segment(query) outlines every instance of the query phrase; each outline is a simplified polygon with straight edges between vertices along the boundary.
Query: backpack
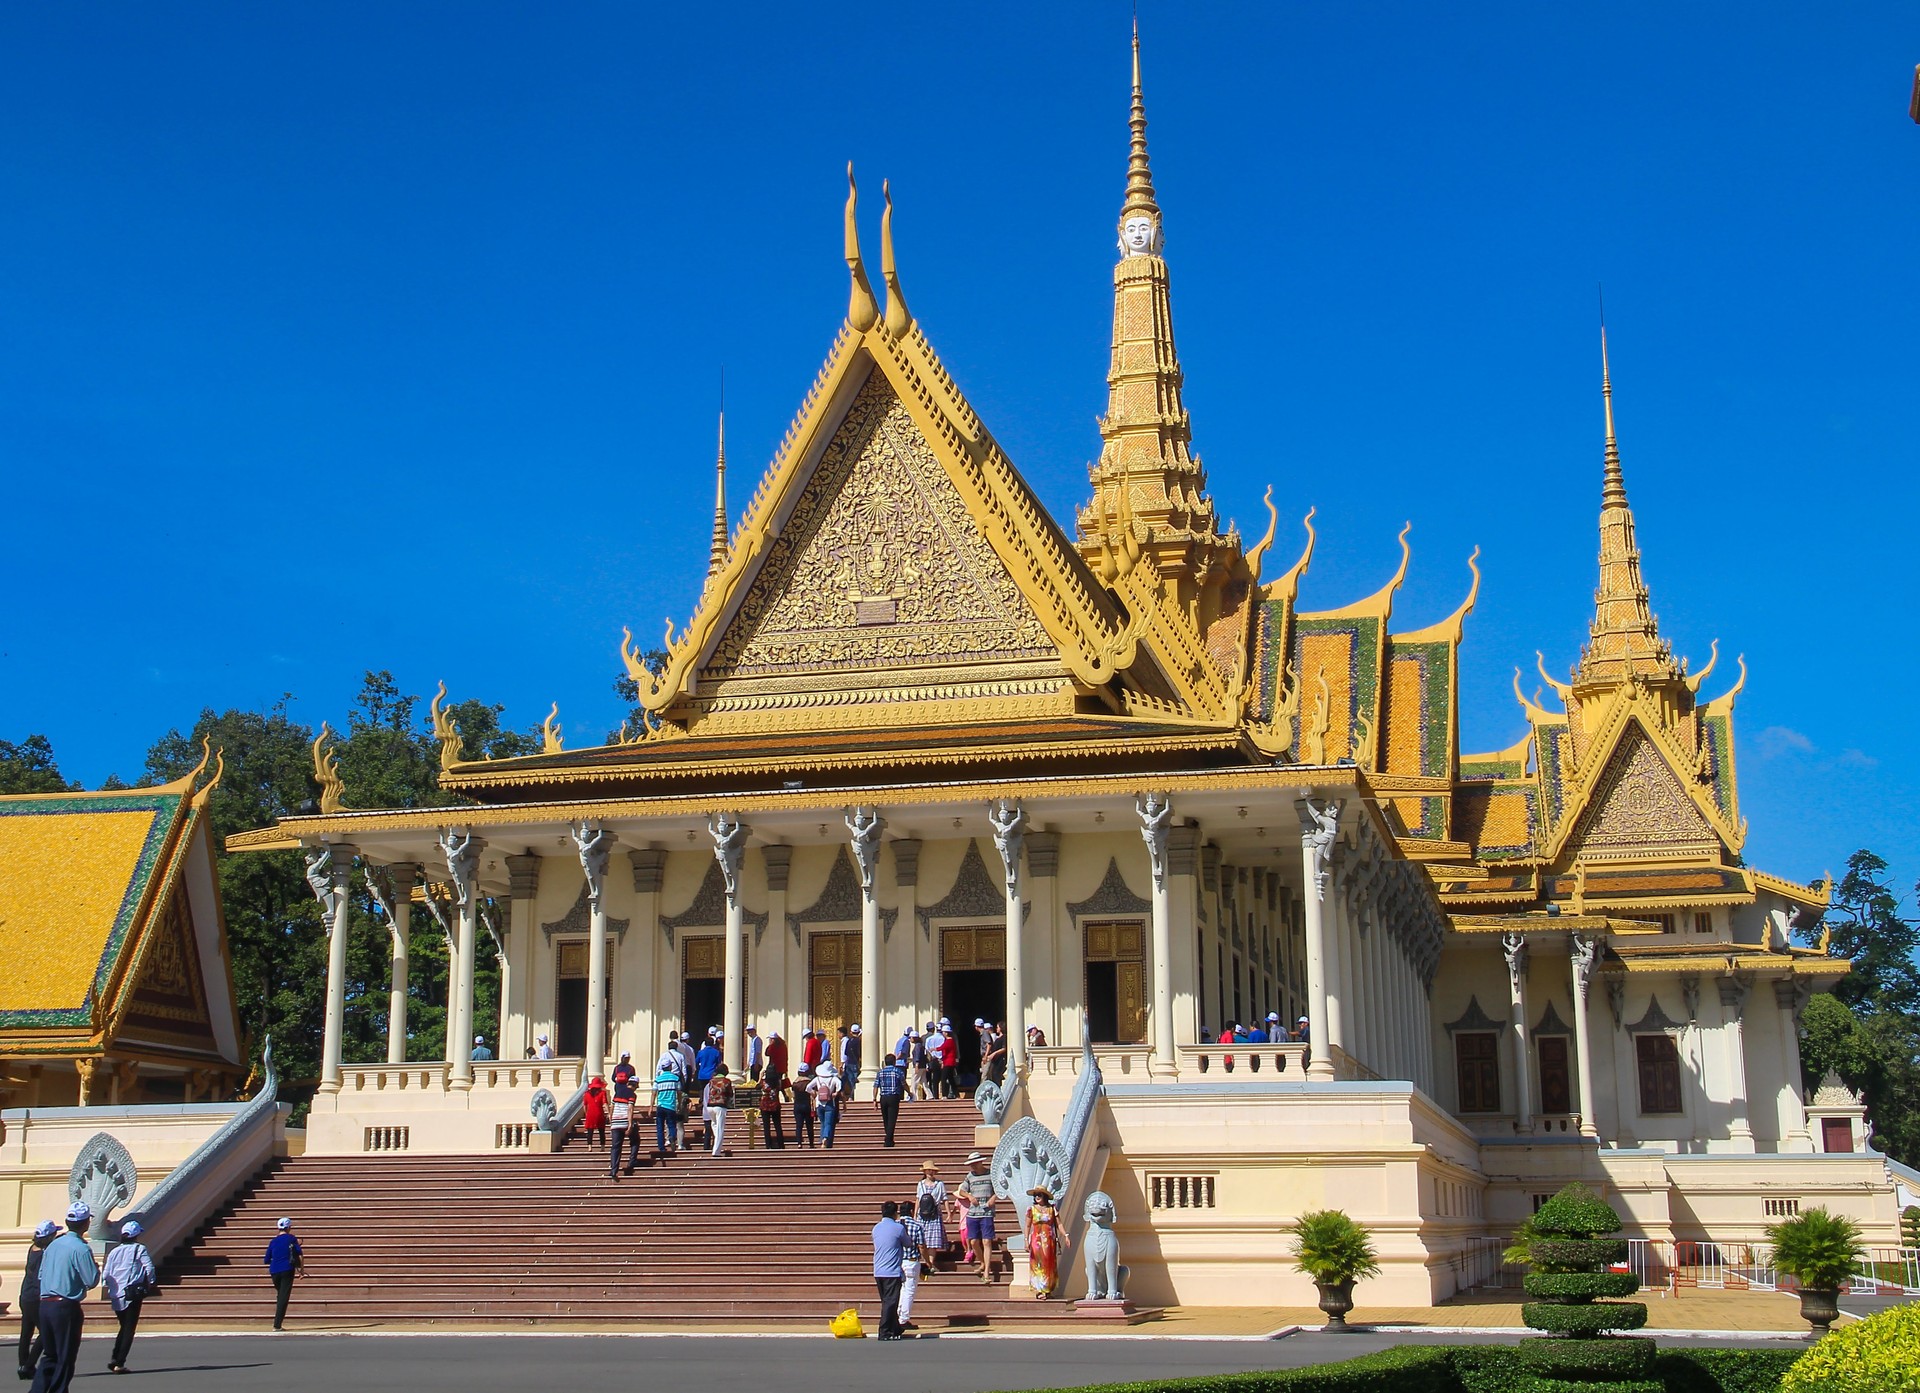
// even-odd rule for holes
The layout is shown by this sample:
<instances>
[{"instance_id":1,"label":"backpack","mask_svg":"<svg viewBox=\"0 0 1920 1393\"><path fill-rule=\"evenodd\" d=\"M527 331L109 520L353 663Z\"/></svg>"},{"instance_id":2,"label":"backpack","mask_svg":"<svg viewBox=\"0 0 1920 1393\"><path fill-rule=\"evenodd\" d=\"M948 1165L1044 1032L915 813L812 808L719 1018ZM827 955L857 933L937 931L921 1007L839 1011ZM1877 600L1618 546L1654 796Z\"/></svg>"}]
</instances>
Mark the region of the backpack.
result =
<instances>
[{"instance_id":1,"label":"backpack","mask_svg":"<svg viewBox=\"0 0 1920 1393\"><path fill-rule=\"evenodd\" d=\"M923 1190L918 1200L916 1214L918 1220L928 1223L937 1223L940 1218L940 1209L938 1200L932 1192Z\"/></svg>"}]
</instances>

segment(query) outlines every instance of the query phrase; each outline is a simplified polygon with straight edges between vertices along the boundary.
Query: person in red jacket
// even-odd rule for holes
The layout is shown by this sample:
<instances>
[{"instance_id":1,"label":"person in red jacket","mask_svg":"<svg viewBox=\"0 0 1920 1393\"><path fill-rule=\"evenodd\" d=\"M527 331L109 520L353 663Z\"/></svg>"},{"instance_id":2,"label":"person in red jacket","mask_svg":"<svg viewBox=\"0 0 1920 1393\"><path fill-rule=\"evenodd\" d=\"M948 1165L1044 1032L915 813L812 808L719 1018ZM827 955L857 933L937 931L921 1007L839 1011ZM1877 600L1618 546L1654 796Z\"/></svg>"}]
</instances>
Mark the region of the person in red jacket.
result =
<instances>
[{"instance_id":1,"label":"person in red jacket","mask_svg":"<svg viewBox=\"0 0 1920 1393\"><path fill-rule=\"evenodd\" d=\"M808 1069L809 1074L814 1073L826 1057L826 1039L824 1031L810 1031L804 1035L802 1062Z\"/></svg>"},{"instance_id":2,"label":"person in red jacket","mask_svg":"<svg viewBox=\"0 0 1920 1393\"><path fill-rule=\"evenodd\" d=\"M958 1078L959 1048L951 1028L945 1027L943 1020L943 1032L944 1040L941 1048L943 1081L949 1098L959 1097Z\"/></svg>"},{"instance_id":3,"label":"person in red jacket","mask_svg":"<svg viewBox=\"0 0 1920 1393\"><path fill-rule=\"evenodd\" d=\"M605 1080L596 1074L591 1080L584 1094L582 1121L582 1129L587 1138L590 1149L595 1145L595 1134L598 1133L598 1145L605 1146L607 1138L608 1116L608 1096Z\"/></svg>"},{"instance_id":4,"label":"person in red jacket","mask_svg":"<svg viewBox=\"0 0 1920 1393\"><path fill-rule=\"evenodd\" d=\"M789 1051L787 1044L777 1030L769 1032L766 1048L765 1076L777 1076L783 1079L787 1076L788 1070Z\"/></svg>"}]
</instances>

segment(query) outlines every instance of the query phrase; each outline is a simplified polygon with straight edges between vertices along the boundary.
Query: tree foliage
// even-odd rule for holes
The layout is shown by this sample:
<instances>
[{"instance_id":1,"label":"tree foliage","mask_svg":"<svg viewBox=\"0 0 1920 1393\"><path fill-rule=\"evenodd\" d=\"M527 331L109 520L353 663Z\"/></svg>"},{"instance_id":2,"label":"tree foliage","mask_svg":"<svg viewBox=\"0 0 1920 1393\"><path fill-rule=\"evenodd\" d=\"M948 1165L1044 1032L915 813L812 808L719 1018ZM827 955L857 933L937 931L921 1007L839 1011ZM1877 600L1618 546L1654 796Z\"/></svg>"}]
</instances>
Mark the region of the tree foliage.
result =
<instances>
[{"instance_id":1,"label":"tree foliage","mask_svg":"<svg viewBox=\"0 0 1920 1393\"><path fill-rule=\"evenodd\" d=\"M78 783L69 784L59 771L50 740L43 734L31 734L18 743L0 739L0 795L13 795L75 791L81 787Z\"/></svg>"},{"instance_id":2,"label":"tree foliage","mask_svg":"<svg viewBox=\"0 0 1920 1393\"><path fill-rule=\"evenodd\" d=\"M1803 1013L1801 1051L1804 1088L1813 1089L1830 1069L1863 1094L1875 1129L1875 1143L1899 1161L1920 1166L1920 969L1914 957L1920 946L1920 925L1902 915L1900 900L1888 880L1886 861L1868 850L1853 854L1824 921L1831 933L1829 951L1850 961L1851 971L1836 984L1831 995L1814 996Z\"/></svg>"}]
</instances>

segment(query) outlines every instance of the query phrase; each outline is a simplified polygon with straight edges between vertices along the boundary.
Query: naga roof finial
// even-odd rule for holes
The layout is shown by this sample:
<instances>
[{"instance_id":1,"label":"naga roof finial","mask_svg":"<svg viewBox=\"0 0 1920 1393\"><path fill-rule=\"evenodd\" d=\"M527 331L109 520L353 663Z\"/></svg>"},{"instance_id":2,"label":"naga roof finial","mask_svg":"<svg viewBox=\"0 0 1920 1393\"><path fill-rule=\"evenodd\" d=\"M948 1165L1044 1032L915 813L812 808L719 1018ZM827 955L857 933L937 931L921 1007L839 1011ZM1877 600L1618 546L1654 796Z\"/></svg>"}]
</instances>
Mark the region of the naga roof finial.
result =
<instances>
[{"instance_id":1,"label":"naga roof finial","mask_svg":"<svg viewBox=\"0 0 1920 1393\"><path fill-rule=\"evenodd\" d=\"M849 191L845 211L845 256L852 280L847 321L856 332L865 332L878 321L879 311L860 253L857 226L857 194L852 161L847 166Z\"/></svg>"},{"instance_id":2,"label":"naga roof finial","mask_svg":"<svg viewBox=\"0 0 1920 1393\"><path fill-rule=\"evenodd\" d=\"M893 206L891 202L889 181L883 179L882 256L882 272L886 296L885 323L888 334L897 338L905 335L912 326L913 320L904 298L897 272L892 231Z\"/></svg>"}]
</instances>

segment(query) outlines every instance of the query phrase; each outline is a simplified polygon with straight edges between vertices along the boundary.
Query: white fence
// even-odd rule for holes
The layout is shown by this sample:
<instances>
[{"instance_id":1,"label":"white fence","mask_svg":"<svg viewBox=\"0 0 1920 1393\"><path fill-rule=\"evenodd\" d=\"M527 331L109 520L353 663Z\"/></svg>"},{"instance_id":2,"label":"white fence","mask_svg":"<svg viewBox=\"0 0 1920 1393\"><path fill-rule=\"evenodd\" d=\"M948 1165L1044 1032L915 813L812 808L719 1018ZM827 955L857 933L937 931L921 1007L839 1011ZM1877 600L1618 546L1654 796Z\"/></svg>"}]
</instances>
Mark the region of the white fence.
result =
<instances>
[{"instance_id":1,"label":"white fence","mask_svg":"<svg viewBox=\"0 0 1920 1393\"><path fill-rule=\"evenodd\" d=\"M1701 1241L1630 1240L1627 1268L1640 1278L1643 1291L1669 1293L1684 1288L1775 1291L1799 1289L1793 1278L1775 1271L1771 1251L1763 1245ZM1920 1296L1920 1248L1869 1248L1858 1264L1849 1290L1852 1295L1868 1295L1886 1291Z\"/></svg>"}]
</instances>

